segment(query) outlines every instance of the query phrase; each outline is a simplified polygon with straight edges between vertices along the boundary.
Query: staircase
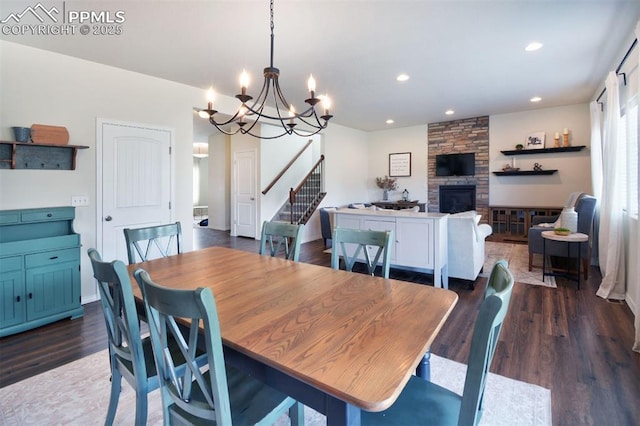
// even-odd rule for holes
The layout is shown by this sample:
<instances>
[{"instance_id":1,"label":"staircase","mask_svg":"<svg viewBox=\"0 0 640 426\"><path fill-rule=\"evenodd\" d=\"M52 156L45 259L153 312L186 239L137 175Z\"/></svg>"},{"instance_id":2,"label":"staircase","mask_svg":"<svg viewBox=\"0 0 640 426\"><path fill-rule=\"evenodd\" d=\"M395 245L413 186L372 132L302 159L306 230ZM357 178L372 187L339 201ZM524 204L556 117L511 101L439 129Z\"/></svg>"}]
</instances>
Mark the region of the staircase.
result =
<instances>
[{"instance_id":1,"label":"staircase","mask_svg":"<svg viewBox=\"0 0 640 426\"><path fill-rule=\"evenodd\" d=\"M321 202L326 195L323 189L324 155L321 155L320 160L314 165L312 169L303 179L296 189L290 188L289 200L283 205L273 219L294 224L306 224Z\"/></svg>"}]
</instances>

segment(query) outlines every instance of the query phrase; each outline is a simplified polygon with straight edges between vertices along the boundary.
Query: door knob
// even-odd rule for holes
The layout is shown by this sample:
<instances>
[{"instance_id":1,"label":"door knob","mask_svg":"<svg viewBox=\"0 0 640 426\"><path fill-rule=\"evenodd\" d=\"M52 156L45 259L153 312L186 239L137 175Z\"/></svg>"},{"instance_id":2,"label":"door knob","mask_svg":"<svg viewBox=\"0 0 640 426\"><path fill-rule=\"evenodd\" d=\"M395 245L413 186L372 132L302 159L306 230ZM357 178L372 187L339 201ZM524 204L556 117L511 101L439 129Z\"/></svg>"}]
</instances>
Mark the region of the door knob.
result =
<instances>
[{"instance_id":1,"label":"door knob","mask_svg":"<svg viewBox=\"0 0 640 426\"><path fill-rule=\"evenodd\" d=\"M112 217L110 216L106 216L105 219L105 221L110 222L108 221L112 221Z\"/></svg>"}]
</instances>

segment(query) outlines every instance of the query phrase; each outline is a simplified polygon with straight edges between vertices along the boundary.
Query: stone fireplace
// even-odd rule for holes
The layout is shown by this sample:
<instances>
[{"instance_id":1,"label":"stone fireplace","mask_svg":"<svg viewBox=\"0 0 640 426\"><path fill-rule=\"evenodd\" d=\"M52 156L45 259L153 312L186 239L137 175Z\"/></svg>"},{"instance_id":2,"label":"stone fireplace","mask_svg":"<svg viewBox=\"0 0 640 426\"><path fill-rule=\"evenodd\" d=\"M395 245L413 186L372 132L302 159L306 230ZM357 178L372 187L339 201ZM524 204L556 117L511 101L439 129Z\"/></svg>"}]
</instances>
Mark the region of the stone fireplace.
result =
<instances>
[{"instance_id":1,"label":"stone fireplace","mask_svg":"<svg viewBox=\"0 0 640 426\"><path fill-rule=\"evenodd\" d=\"M428 126L428 211L435 212L442 211L446 206L447 201L443 204L441 198L441 186L459 187L470 186L475 187L475 195L462 195L458 194L454 196L456 205L447 207L447 210L454 210L459 211L472 209L482 216L481 222L486 223L488 219L489 189L489 116L484 116L445 122L431 123ZM475 153L475 174L471 176L436 176L436 158L438 154L463 153L471 153ZM466 197L468 203L463 207L456 204L462 201L460 197Z\"/></svg>"},{"instance_id":2,"label":"stone fireplace","mask_svg":"<svg viewBox=\"0 0 640 426\"><path fill-rule=\"evenodd\" d=\"M476 185L439 185L439 209L440 213L456 213L476 209Z\"/></svg>"}]
</instances>

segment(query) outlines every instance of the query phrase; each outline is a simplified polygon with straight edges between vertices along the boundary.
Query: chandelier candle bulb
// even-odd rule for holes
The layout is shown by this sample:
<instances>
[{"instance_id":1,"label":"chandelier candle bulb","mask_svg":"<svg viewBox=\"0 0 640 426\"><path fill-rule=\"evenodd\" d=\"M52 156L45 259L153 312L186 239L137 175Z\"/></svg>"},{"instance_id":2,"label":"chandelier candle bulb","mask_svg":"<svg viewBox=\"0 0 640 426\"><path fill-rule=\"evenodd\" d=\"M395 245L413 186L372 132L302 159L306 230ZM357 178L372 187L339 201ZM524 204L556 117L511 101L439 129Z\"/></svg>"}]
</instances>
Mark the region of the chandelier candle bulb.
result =
<instances>
[{"instance_id":1,"label":"chandelier candle bulb","mask_svg":"<svg viewBox=\"0 0 640 426\"><path fill-rule=\"evenodd\" d=\"M328 116L329 114L329 110L331 106L331 102L329 97L325 94L322 98L322 102L324 109L324 116Z\"/></svg>"},{"instance_id":2,"label":"chandelier candle bulb","mask_svg":"<svg viewBox=\"0 0 640 426\"><path fill-rule=\"evenodd\" d=\"M308 89L310 93L311 98L315 98L316 82L312 75L311 74L308 80Z\"/></svg>"},{"instance_id":3,"label":"chandelier candle bulb","mask_svg":"<svg viewBox=\"0 0 640 426\"><path fill-rule=\"evenodd\" d=\"M215 93L213 89L214 88L210 88L207 93L207 95L208 109L211 110L213 109L213 103L215 99Z\"/></svg>"},{"instance_id":4,"label":"chandelier candle bulb","mask_svg":"<svg viewBox=\"0 0 640 426\"><path fill-rule=\"evenodd\" d=\"M247 70L243 70L240 77L241 93L242 95L246 95L246 91L248 87L249 81L249 77L246 71Z\"/></svg>"},{"instance_id":5,"label":"chandelier candle bulb","mask_svg":"<svg viewBox=\"0 0 640 426\"><path fill-rule=\"evenodd\" d=\"M289 115L290 115L289 125L291 126L295 125L294 123L295 113L295 109L293 105L290 105Z\"/></svg>"}]
</instances>

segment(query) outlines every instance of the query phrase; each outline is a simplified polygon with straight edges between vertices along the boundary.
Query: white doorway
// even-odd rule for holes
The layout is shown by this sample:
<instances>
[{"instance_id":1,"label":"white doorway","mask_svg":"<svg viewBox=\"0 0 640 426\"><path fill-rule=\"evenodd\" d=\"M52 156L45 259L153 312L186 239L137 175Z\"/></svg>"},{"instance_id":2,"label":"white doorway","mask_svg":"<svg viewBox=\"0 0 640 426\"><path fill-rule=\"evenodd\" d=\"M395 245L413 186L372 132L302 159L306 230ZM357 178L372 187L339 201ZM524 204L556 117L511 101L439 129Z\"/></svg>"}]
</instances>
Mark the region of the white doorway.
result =
<instances>
[{"instance_id":1,"label":"white doorway","mask_svg":"<svg viewBox=\"0 0 640 426\"><path fill-rule=\"evenodd\" d=\"M233 180L232 184L233 202L233 222L231 235L256 238L257 208L257 154L256 150L246 150L233 152Z\"/></svg>"},{"instance_id":2,"label":"white doorway","mask_svg":"<svg viewBox=\"0 0 640 426\"><path fill-rule=\"evenodd\" d=\"M171 154L173 143L173 130L165 128L97 119L97 244L104 259L117 259L126 261L127 257L123 229L129 227L140 227L172 222L173 186L174 175Z\"/></svg>"}]
</instances>

